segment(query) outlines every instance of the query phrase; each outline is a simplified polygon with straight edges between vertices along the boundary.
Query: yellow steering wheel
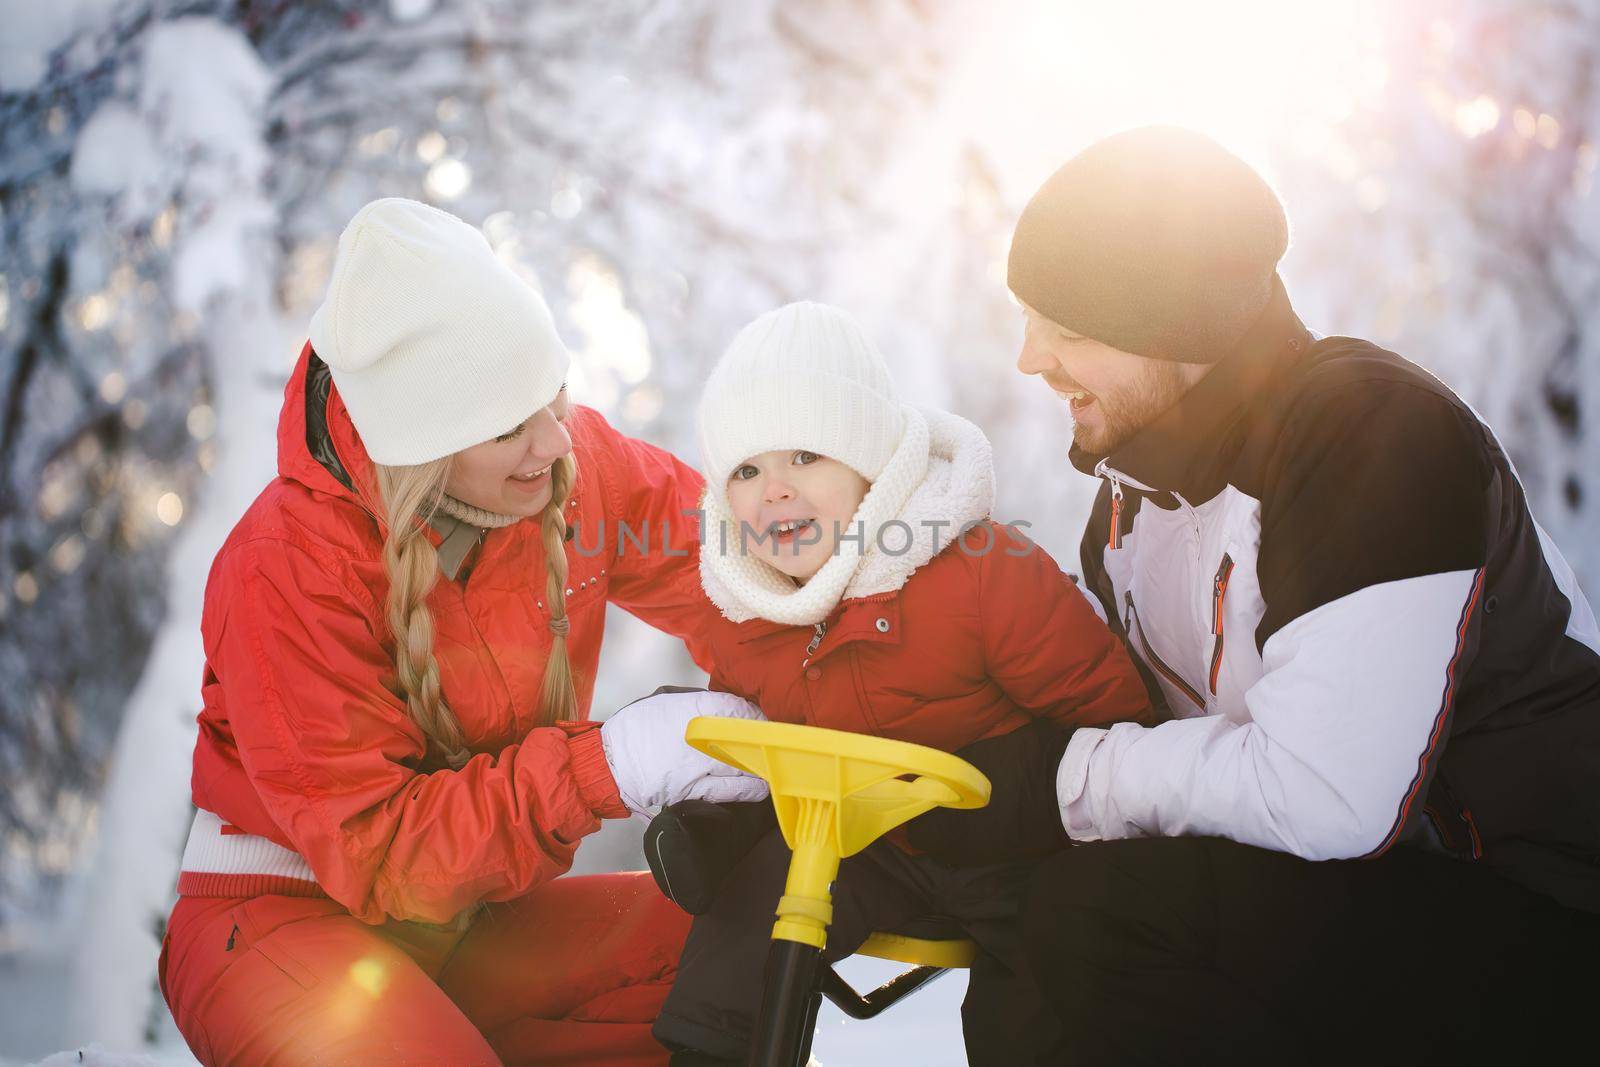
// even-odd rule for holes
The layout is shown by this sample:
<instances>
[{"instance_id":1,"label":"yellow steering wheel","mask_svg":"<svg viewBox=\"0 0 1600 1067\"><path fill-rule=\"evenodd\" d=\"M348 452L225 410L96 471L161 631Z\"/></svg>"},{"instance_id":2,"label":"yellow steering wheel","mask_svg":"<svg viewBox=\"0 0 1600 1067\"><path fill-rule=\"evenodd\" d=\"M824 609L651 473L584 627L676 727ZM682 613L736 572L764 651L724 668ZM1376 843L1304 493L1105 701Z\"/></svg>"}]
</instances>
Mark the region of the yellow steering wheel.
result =
<instances>
[{"instance_id":1,"label":"yellow steering wheel","mask_svg":"<svg viewBox=\"0 0 1600 1067\"><path fill-rule=\"evenodd\" d=\"M801 725L718 717L698 717L689 722L684 739L692 746L714 758L767 781L781 831L793 853L785 893L778 906L773 937L823 948L832 914L830 888L841 858L857 853L886 832L935 807L978 808L989 802L990 782L970 764L948 753L906 742Z\"/></svg>"}]
</instances>

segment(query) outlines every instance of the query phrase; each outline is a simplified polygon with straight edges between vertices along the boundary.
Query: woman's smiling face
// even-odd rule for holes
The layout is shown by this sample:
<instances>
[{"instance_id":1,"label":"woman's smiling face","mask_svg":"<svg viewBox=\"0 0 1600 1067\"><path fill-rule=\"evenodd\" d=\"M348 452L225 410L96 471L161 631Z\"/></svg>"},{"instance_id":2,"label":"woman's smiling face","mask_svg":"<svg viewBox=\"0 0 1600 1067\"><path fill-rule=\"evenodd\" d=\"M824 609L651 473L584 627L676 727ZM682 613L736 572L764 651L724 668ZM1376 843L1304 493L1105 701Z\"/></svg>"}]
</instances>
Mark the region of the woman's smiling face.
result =
<instances>
[{"instance_id":1,"label":"woman's smiling face","mask_svg":"<svg viewBox=\"0 0 1600 1067\"><path fill-rule=\"evenodd\" d=\"M530 517L538 514L550 501L552 495L550 469L556 461L572 452L572 442L564 423L570 410L565 386L554 401L505 434L455 453L444 491L459 500L492 513Z\"/></svg>"},{"instance_id":2,"label":"woman's smiling face","mask_svg":"<svg viewBox=\"0 0 1600 1067\"><path fill-rule=\"evenodd\" d=\"M832 557L871 484L850 466L807 450L776 450L749 457L730 474L726 488L732 514L740 529L735 534L737 550L764 560L802 585Z\"/></svg>"}]
</instances>

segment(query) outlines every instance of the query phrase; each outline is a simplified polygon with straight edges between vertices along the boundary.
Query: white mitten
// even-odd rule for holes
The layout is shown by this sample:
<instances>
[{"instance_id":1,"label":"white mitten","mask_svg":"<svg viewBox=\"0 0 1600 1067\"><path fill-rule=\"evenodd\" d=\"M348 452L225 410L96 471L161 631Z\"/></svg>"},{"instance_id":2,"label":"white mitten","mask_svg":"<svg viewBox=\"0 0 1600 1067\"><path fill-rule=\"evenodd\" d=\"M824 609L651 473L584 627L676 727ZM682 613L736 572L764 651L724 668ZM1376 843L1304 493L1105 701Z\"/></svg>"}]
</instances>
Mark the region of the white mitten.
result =
<instances>
[{"instance_id":1,"label":"white mitten","mask_svg":"<svg viewBox=\"0 0 1600 1067\"><path fill-rule=\"evenodd\" d=\"M712 716L765 719L758 707L732 694L696 690L685 692L661 692L629 704L604 721L600 730L604 752L623 803L635 814L652 818L663 806L688 799L702 799L717 802L758 802L769 794L766 782L692 749L684 740L687 723L696 716Z\"/></svg>"}]
</instances>

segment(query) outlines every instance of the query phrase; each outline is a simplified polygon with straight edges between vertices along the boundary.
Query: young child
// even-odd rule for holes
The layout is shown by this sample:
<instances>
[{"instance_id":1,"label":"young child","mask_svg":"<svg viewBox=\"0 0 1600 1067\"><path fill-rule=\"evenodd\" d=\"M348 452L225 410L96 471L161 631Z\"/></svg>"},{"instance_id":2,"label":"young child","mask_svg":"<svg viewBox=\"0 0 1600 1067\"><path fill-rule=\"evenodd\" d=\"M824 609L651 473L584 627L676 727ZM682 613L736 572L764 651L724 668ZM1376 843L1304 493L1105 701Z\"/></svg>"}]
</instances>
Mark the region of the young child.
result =
<instances>
[{"instance_id":1,"label":"young child","mask_svg":"<svg viewBox=\"0 0 1600 1067\"><path fill-rule=\"evenodd\" d=\"M989 517L995 493L990 445L979 429L953 414L901 404L881 355L855 320L833 307L799 302L767 313L739 333L709 378L698 417L707 487L701 573L704 589L728 621L712 634L713 689L731 691L761 706L768 718L899 739L951 751L1044 718L1078 726L1147 717L1148 696L1128 656L1074 583L1042 549ZM933 914L956 920L981 947L963 1013L974 1062L1024 1062L1007 1052L1006 1007L1021 1000L1009 986L1007 928L1016 866L951 870L882 840L841 865L826 959L847 957L870 933ZM653 1030L679 1065L743 1061L758 1008L774 907L782 890L789 852L774 830L734 868L708 911L695 919L674 987Z\"/></svg>"}]
</instances>

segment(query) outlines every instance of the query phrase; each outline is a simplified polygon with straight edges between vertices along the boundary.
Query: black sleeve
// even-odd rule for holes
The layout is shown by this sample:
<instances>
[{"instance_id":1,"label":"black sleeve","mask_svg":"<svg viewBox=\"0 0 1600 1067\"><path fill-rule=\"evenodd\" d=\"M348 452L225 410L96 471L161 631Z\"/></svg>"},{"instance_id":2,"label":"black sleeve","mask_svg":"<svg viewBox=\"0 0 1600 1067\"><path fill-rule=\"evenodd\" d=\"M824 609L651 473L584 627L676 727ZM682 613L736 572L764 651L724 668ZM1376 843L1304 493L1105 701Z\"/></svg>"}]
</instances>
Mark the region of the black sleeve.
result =
<instances>
[{"instance_id":1,"label":"black sleeve","mask_svg":"<svg viewBox=\"0 0 1600 1067\"><path fill-rule=\"evenodd\" d=\"M1465 406L1445 393L1410 381L1357 379L1312 386L1291 406L1267 463L1262 495L1259 581L1266 608L1256 635L1258 649L1291 621L1367 587L1414 577L1482 568L1487 556L1489 466L1483 428Z\"/></svg>"}]
</instances>

